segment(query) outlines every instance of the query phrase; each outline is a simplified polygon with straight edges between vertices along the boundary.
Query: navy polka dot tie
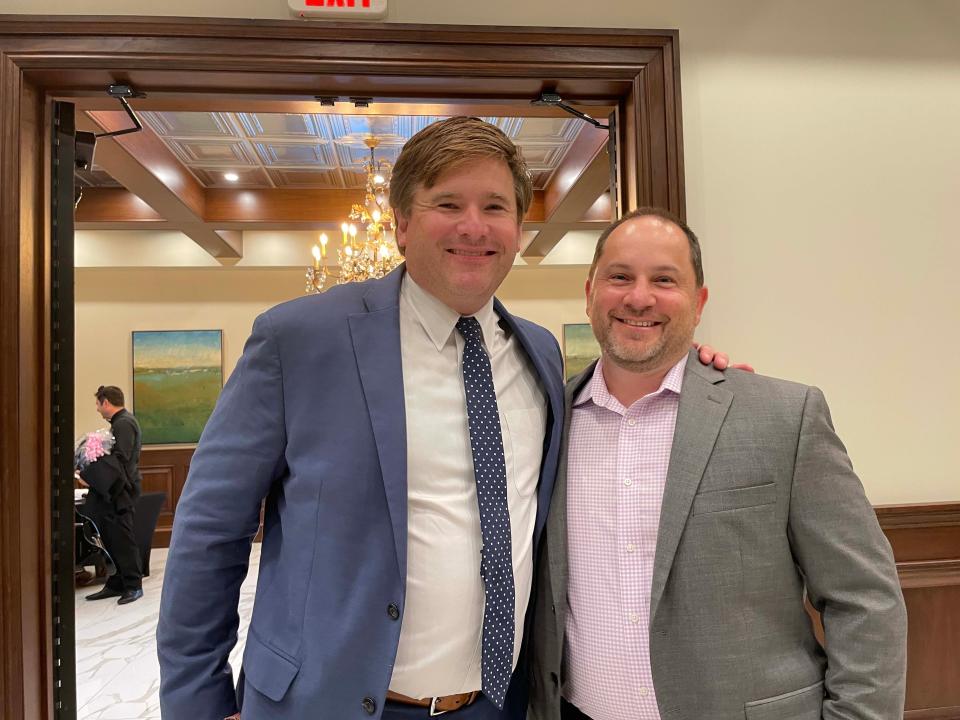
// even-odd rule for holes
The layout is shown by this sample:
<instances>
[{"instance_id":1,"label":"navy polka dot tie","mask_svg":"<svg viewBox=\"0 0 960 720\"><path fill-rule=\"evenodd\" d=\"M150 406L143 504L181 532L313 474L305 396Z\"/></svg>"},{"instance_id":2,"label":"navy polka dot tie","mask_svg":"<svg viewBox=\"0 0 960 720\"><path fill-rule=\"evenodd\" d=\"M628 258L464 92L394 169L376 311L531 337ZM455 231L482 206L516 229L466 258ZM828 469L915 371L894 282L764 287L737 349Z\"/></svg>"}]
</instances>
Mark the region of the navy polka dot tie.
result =
<instances>
[{"instance_id":1,"label":"navy polka dot tie","mask_svg":"<svg viewBox=\"0 0 960 720\"><path fill-rule=\"evenodd\" d=\"M479 506L483 547L481 561L481 574L484 580L485 596L482 650L482 692L501 710L512 673L515 626L515 594L513 572L511 530L507 499L506 470L499 415L490 362L482 343L482 331L475 317L461 317L456 326L465 339L462 366L470 437Z\"/></svg>"}]
</instances>

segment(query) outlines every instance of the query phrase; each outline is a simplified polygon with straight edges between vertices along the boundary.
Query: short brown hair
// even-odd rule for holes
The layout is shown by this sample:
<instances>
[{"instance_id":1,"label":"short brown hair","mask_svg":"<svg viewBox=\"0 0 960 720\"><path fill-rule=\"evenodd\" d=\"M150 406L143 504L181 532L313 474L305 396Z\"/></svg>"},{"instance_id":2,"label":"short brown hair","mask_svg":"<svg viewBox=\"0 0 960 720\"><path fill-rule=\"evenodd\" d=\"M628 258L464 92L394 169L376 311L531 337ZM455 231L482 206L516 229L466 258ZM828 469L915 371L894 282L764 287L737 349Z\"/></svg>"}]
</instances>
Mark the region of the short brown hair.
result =
<instances>
[{"instance_id":1,"label":"short brown hair","mask_svg":"<svg viewBox=\"0 0 960 720\"><path fill-rule=\"evenodd\" d=\"M403 216L409 216L417 187L431 188L443 172L477 158L494 158L504 160L513 177L519 225L533 200L533 188L527 167L518 147L497 127L476 117L456 116L434 123L415 134L404 146L394 166L390 181L390 205Z\"/></svg>"},{"instance_id":2,"label":"short brown hair","mask_svg":"<svg viewBox=\"0 0 960 720\"><path fill-rule=\"evenodd\" d=\"M115 386L106 386L100 385L95 393L96 399L101 403L105 400L115 407L124 407L124 395L121 389Z\"/></svg>"},{"instance_id":3,"label":"short brown hair","mask_svg":"<svg viewBox=\"0 0 960 720\"><path fill-rule=\"evenodd\" d=\"M665 209L653 207L641 207L624 215L606 228L598 239L594 256L589 272L589 277L592 279L607 239L612 232L627 221L644 216L653 216L672 223L679 227L685 234L689 242L692 263L695 274L697 287L704 287L704 275L701 250L697 236L687 224L675 214Z\"/></svg>"}]
</instances>

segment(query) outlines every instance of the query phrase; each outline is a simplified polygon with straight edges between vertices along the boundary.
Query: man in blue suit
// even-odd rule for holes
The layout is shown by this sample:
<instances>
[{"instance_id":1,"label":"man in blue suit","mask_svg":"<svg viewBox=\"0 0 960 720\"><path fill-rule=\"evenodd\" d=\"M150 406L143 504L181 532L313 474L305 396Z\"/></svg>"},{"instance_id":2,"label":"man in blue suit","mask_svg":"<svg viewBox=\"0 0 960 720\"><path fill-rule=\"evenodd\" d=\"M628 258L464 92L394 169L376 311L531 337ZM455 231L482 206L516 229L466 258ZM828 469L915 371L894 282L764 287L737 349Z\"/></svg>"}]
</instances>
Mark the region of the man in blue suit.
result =
<instances>
[{"instance_id":1,"label":"man in blue suit","mask_svg":"<svg viewBox=\"0 0 960 720\"><path fill-rule=\"evenodd\" d=\"M509 314L493 296L519 250L521 223L533 194L520 152L498 128L473 118L452 118L429 126L408 141L393 170L390 201L397 217L396 238L407 263L381 280L341 286L277 306L261 315L202 435L177 512L164 581L158 635L163 716L172 720L219 720L241 710L243 720L326 720L424 718L447 711L458 720L523 717L523 683L513 683L523 638L535 548L543 528L557 462L563 408L560 349L549 331ZM473 341L497 391L487 421L501 426L494 450L480 450L469 426L490 405L467 406L460 361ZM265 513L258 587L236 695L228 655L237 640L238 598L264 499ZM478 499L473 460L496 456L490 478L500 514L490 527ZM509 602L508 621L496 627L484 608ZM500 589L485 597L485 584Z\"/></svg>"}]
</instances>

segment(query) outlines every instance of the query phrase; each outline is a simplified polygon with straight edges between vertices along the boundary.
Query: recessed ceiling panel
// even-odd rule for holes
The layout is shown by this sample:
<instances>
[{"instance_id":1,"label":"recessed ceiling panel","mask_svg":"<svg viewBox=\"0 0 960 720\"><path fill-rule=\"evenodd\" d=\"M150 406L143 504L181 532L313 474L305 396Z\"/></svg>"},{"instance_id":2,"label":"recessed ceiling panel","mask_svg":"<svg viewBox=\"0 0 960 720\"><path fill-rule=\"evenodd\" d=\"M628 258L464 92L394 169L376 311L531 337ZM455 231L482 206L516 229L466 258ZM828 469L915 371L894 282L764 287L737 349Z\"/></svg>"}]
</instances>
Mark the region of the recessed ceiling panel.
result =
<instances>
[{"instance_id":1,"label":"recessed ceiling panel","mask_svg":"<svg viewBox=\"0 0 960 720\"><path fill-rule=\"evenodd\" d=\"M523 156L526 161L531 172L549 171L551 172L555 169L566 152L569 146L565 144L526 144L521 146L521 151Z\"/></svg>"},{"instance_id":2,"label":"recessed ceiling panel","mask_svg":"<svg viewBox=\"0 0 960 720\"><path fill-rule=\"evenodd\" d=\"M344 185L338 170L318 170L287 168L276 167L266 170L276 187L328 189L342 189ZM363 186L359 181L353 186L358 188Z\"/></svg>"},{"instance_id":3,"label":"recessed ceiling panel","mask_svg":"<svg viewBox=\"0 0 960 720\"><path fill-rule=\"evenodd\" d=\"M240 124L247 137L255 139L268 138L282 140L313 138L330 139L327 123L322 122L322 116L309 114L257 113L238 113L237 117Z\"/></svg>"},{"instance_id":4,"label":"recessed ceiling panel","mask_svg":"<svg viewBox=\"0 0 960 720\"><path fill-rule=\"evenodd\" d=\"M178 137L183 138L206 137L236 137L240 135L236 130L230 120L229 114L216 112L181 112L177 111L165 112L152 112L146 111L139 114L143 121L161 137Z\"/></svg>"},{"instance_id":5,"label":"recessed ceiling panel","mask_svg":"<svg viewBox=\"0 0 960 720\"><path fill-rule=\"evenodd\" d=\"M337 158L340 166L346 170L350 169L361 170L363 166L370 158L370 149L361 142L349 142L345 139L337 142L335 146ZM385 161L392 166L396 161L402 146L402 142L395 142L390 144L382 143L376 148L374 157L378 161Z\"/></svg>"},{"instance_id":6,"label":"recessed ceiling panel","mask_svg":"<svg viewBox=\"0 0 960 720\"><path fill-rule=\"evenodd\" d=\"M174 139L167 139L168 146L186 165L199 167L252 166L256 164L249 154L243 141L229 141Z\"/></svg>"},{"instance_id":7,"label":"recessed ceiling panel","mask_svg":"<svg viewBox=\"0 0 960 720\"><path fill-rule=\"evenodd\" d=\"M329 145L318 143L294 143L288 142L278 143L255 142L253 145L260 160L267 167L285 166L314 167L328 169L335 168L336 164Z\"/></svg>"},{"instance_id":8,"label":"recessed ceiling panel","mask_svg":"<svg viewBox=\"0 0 960 720\"><path fill-rule=\"evenodd\" d=\"M511 137L516 142L521 145L528 141L554 143L572 143L586 122L578 118L541 118L518 118L520 125Z\"/></svg>"}]
</instances>

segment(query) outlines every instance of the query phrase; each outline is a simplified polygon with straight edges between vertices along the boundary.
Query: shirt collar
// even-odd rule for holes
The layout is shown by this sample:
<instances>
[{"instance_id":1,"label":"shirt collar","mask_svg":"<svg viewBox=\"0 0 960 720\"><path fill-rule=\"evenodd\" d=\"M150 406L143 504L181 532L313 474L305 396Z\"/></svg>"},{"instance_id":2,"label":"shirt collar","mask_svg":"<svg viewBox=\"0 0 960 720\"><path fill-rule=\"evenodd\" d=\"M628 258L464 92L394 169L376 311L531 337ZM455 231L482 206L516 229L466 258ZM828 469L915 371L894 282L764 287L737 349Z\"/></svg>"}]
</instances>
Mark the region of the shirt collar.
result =
<instances>
[{"instance_id":1,"label":"shirt collar","mask_svg":"<svg viewBox=\"0 0 960 720\"><path fill-rule=\"evenodd\" d=\"M407 303L439 352L444 348L461 315L414 282L409 272L405 272L401 284L400 295ZM473 314L480 324L486 346L489 351L498 328L498 318L493 308L493 301L491 297L480 310Z\"/></svg>"},{"instance_id":2,"label":"shirt collar","mask_svg":"<svg viewBox=\"0 0 960 720\"><path fill-rule=\"evenodd\" d=\"M590 379L577 395L572 406L576 407L585 403L590 399L596 405L610 409L622 409L621 404L609 392L602 373L602 359L597 362ZM683 377L689 354L685 353L682 357L665 375L657 391L645 397L649 397L669 392L679 395L682 388Z\"/></svg>"}]
</instances>

